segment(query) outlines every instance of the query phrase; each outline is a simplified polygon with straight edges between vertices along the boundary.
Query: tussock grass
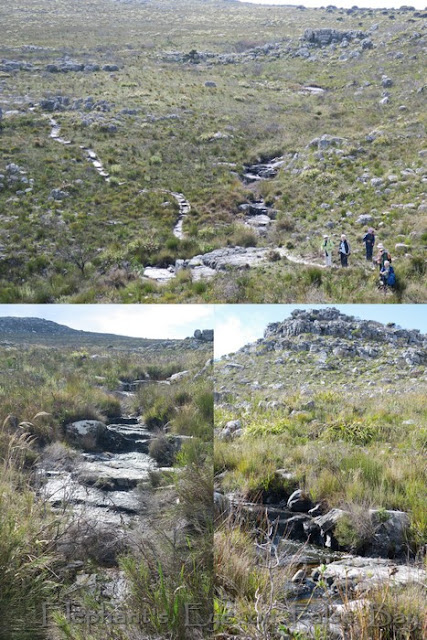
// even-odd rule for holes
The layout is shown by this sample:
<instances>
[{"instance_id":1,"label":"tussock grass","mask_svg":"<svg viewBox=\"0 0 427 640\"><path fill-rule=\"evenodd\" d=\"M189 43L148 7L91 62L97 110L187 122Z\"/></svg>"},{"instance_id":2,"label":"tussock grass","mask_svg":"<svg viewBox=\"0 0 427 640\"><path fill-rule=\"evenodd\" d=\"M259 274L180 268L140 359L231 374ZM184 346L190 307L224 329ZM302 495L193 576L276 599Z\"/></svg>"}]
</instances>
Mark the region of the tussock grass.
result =
<instances>
[{"instance_id":1,"label":"tussock grass","mask_svg":"<svg viewBox=\"0 0 427 640\"><path fill-rule=\"evenodd\" d=\"M301 407L301 400L296 396L290 398L288 407L273 411L254 408L249 414L235 415L217 409L216 424L220 425L232 417L241 417L247 435L235 442L217 441L215 448L215 473L227 472L221 482L227 490L238 490L251 497L267 491L289 493L292 487L276 476L276 469L286 469L295 476L295 483L310 493L314 500L326 502L329 506L364 507L367 495L373 507L408 511L411 520L412 542L414 551L425 543L427 535L423 486L426 481L424 460L425 442L425 411L423 395L419 393L405 394L392 398L354 398L342 393L319 392L315 397L315 407L307 411L290 412Z\"/></svg>"},{"instance_id":2,"label":"tussock grass","mask_svg":"<svg viewBox=\"0 0 427 640\"><path fill-rule=\"evenodd\" d=\"M395 242L408 244L412 258L401 256L395 263L400 288L384 302L425 300L425 291L421 279L426 222L424 212L393 206L422 203L421 157L423 121L421 56L422 40L412 36L421 29L422 17L395 10L393 22L379 11L363 9L354 12L237 5L220 1L182 0L178 16L175 1L158 0L154 6L143 3L116 3L106 11L106 0L92 0L77 12L62 1L56 14L45 20L45 0L25 0L21 8L33 18L23 22L21 12L9 7L0 16L5 28L2 56L33 63L37 69L3 75L8 109L38 102L47 95L108 101L109 112L64 110L54 114L72 145L64 146L49 138L49 123L39 108L2 119L0 154L6 163L17 162L35 182L33 192L15 195L21 185L13 184L0 191L0 202L7 214L3 220L5 255L0 266L0 300L4 302L143 302L228 301L227 280L239 288L232 300L260 302L330 300L371 302L379 298L374 287L365 284L359 214L372 213L374 226L393 253ZM352 243L351 264L355 274L340 285L338 277L310 277L297 265L273 270L278 284L271 288L270 276L255 272L246 286L239 285L240 271L217 278L202 291L189 282L161 287L139 281L144 265L165 265L231 243L286 246L317 260L320 237L330 222L335 241L344 230ZM340 52L315 51L318 61L288 57L286 46L297 48L304 29L330 25L342 29L368 29L375 22L379 29L371 36L376 46L356 59L339 60ZM237 205L261 195L278 210L278 222L265 239L241 227L244 219ZM119 65L117 73L47 73L44 66L56 61L57 42L62 39L71 58ZM243 185L238 177L247 162L258 162L283 154L294 164L275 178L255 187ZM229 65L197 63L197 52L232 53L274 42L281 43L284 57L263 56ZM305 145L324 132L346 138L345 154L333 153L318 159ZM193 207L183 226L188 238L178 242L171 234L177 215L177 204L164 190L183 192ZM86 160L79 145L94 148L112 178L108 185ZM381 108L382 87L379 67L394 80L391 103ZM301 88L310 81L326 89L322 96L303 95ZM165 62L164 53L174 49L188 55L183 63ZM62 186L70 195L59 203L48 200L51 190ZM377 190L369 181L373 177L383 177L385 185ZM139 42L134 26L144 24L144 42ZM118 132L109 134L104 127L115 122ZM365 185L356 180L367 171L371 173ZM371 131L379 131L372 143L365 140ZM216 89L204 87L207 80L215 81ZM133 116L121 113L129 108L138 110ZM44 49L23 49L29 42ZM228 137L211 139L218 131ZM404 57L395 60L396 48ZM409 167L414 173L401 175ZM177 26L171 35L170 22Z\"/></svg>"}]
</instances>

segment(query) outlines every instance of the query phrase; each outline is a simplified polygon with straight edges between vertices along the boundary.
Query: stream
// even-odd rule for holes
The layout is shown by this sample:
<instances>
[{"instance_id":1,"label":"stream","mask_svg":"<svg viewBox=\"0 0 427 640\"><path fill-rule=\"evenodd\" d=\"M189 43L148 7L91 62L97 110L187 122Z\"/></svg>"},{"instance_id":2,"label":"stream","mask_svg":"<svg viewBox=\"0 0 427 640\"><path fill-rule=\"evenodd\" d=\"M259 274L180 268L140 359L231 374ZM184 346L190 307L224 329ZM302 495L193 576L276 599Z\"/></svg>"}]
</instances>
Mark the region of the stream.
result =
<instances>
[{"instance_id":1,"label":"stream","mask_svg":"<svg viewBox=\"0 0 427 640\"><path fill-rule=\"evenodd\" d=\"M262 563L289 569L283 581L283 588L286 604L286 624L293 633L300 631L313 638L317 637L316 628L320 623L327 628L328 638L344 639L342 624L343 617L350 615L352 611L370 606L366 594L372 588L388 584L391 588L411 584L427 586L427 573L420 563L403 558L391 559L375 556L362 556L340 550L334 550L333 536L322 545L310 541L307 531L311 531L315 518L311 519L307 514L291 512L280 503L264 505L245 501L236 494L223 494L215 492L215 504L218 518L223 514L234 519L239 523L248 524L259 532L267 530L265 518L270 522L272 534L259 534L256 549Z\"/></svg>"},{"instance_id":2,"label":"stream","mask_svg":"<svg viewBox=\"0 0 427 640\"><path fill-rule=\"evenodd\" d=\"M137 420L126 416L115 419L115 424L107 425L108 434L112 439L107 451L95 452L84 450L79 455L72 469L43 467L39 468L40 495L56 509L63 509L70 506L74 512L84 516L89 521L100 523L109 527L121 527L129 525L132 520L138 519L141 508L138 484L149 480L149 472L157 468L157 464L148 454L149 443L154 436ZM84 441L84 423L91 423L95 421L81 421L73 424L81 426L82 443Z\"/></svg>"},{"instance_id":3,"label":"stream","mask_svg":"<svg viewBox=\"0 0 427 640\"><path fill-rule=\"evenodd\" d=\"M146 267L142 275L161 284L165 284L173 280L182 269L189 269L193 281L207 280L231 267L240 268L252 268L264 264L276 256L280 258L284 258L293 263L306 266L313 266L324 269L325 265L294 254L283 247L244 247L236 246L217 249L207 253L195 256L189 260L177 259L175 264L168 267ZM268 205L260 197L257 201L240 204L239 208L245 215L245 225L255 230L260 235L265 235L266 231L277 215L277 211ZM245 166L242 180L246 185L259 181L274 178L286 162L285 157L277 157L268 162ZM180 217L174 229L174 235L182 238L182 225L183 219L190 209L190 204L186 202L188 209L182 211L179 199L180 209ZM171 194L177 197L183 197L182 194ZM294 161L292 157L290 164Z\"/></svg>"}]
</instances>

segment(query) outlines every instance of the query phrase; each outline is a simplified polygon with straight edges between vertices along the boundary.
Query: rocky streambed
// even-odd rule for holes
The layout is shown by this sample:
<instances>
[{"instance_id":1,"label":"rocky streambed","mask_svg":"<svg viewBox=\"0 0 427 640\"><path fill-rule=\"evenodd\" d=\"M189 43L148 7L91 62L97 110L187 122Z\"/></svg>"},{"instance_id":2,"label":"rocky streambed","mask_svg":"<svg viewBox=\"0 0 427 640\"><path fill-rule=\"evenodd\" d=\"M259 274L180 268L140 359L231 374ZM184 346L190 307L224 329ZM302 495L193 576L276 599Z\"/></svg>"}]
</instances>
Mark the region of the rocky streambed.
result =
<instances>
[{"instance_id":1,"label":"rocky streambed","mask_svg":"<svg viewBox=\"0 0 427 640\"><path fill-rule=\"evenodd\" d=\"M357 610L372 607L368 596L373 589L386 586L391 589L415 584L422 589L426 589L427 573L421 563L410 557L407 544L409 519L406 513L395 511L373 510L369 512L372 523L372 536L366 543L363 552L353 553L339 543L336 534L337 523L348 513L341 509L327 509L319 504L313 504L308 496L298 489L285 500L269 503L269 497L263 503L246 501L241 495L234 493L224 494L219 491L215 492L215 507L218 517L227 517L256 530L259 542L256 546L263 564L271 558L272 566L287 568L286 577L283 581L282 594L287 604L286 624L290 632L301 632L315 639L319 624L327 630L328 638L345 639L342 621Z\"/></svg>"},{"instance_id":2,"label":"rocky streambed","mask_svg":"<svg viewBox=\"0 0 427 640\"><path fill-rule=\"evenodd\" d=\"M71 464L68 459L50 461L48 456L41 464L38 473L40 485L40 494L56 509L70 508L80 515L84 513L88 521L98 524L102 523L107 526L128 525L132 519L138 519L142 507L137 484L149 481L149 472L157 468L157 464L148 454L149 444L153 437L137 419L123 417L115 420L115 424L106 425L96 420L82 420L66 425L66 439L75 455Z\"/></svg>"},{"instance_id":3,"label":"rocky streambed","mask_svg":"<svg viewBox=\"0 0 427 640\"><path fill-rule=\"evenodd\" d=\"M156 281L160 284L164 284L175 278L181 269L186 269L190 271L193 281L206 280L230 268L254 268L271 261L283 258L295 264L324 268L325 265L294 254L284 247L247 247L236 246L217 249L204 254L197 255L190 259L177 259L174 265L166 267L157 267L149 266L144 269L143 276ZM255 231L260 235L264 235L277 216L277 210L267 204L261 197L257 196L253 201L240 204L239 209L244 215L244 224ZM265 162L252 165L245 165L241 178L244 184L251 185L257 182L274 178L283 166L289 166L285 157L278 157ZM190 206L181 194L170 194L177 198L180 209L179 219L174 228L173 234L181 240L184 236L182 228L184 218L190 210ZM290 161L291 165L294 157Z\"/></svg>"}]
</instances>

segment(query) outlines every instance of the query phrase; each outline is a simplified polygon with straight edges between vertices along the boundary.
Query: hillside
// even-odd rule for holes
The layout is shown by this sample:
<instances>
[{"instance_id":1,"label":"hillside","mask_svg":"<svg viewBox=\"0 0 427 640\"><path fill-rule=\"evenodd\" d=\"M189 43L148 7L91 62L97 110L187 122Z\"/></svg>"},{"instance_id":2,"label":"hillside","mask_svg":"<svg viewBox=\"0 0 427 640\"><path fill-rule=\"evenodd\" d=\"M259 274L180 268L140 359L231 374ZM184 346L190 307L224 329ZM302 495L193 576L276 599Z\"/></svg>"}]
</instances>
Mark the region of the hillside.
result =
<instances>
[{"instance_id":1,"label":"hillside","mask_svg":"<svg viewBox=\"0 0 427 640\"><path fill-rule=\"evenodd\" d=\"M425 126L423 60L425 45L425 12L408 9L389 10L283 7L268 7L216 0L181 0L178 13L172 0L132 1L91 0L77 6L70 0L60 0L53 11L48 0L25 0L19 5L0 7L4 35L0 50L0 155L0 204L2 227L0 242L0 299L4 302L243 302L425 302ZM381 295L376 288L376 273L364 259L362 237L369 225L392 255L398 279L396 291ZM340 233L346 233L352 249L349 270L337 269ZM320 245L325 232L334 240L333 269L324 270Z\"/></svg>"},{"instance_id":2,"label":"hillside","mask_svg":"<svg viewBox=\"0 0 427 640\"><path fill-rule=\"evenodd\" d=\"M230 515L217 530L217 589L225 608L232 602L248 626L254 606L254 592L239 582L241 589L229 590L241 561L259 587L270 578L274 596L274 611L291 638L336 637L358 632L363 640L382 637L376 629L381 611L387 611L387 631L393 628L394 616L402 615L402 634L409 615L406 602L413 601L412 615L420 624L410 636L421 640L425 608L422 584L426 577L423 550L427 539L425 489L426 382L427 338L418 331L403 330L395 325L357 319L330 308L294 311L289 319L268 326L262 339L220 359L215 366L215 465L218 511ZM269 626L269 601L267 596L255 605ZM255 531L259 545L255 554L251 550ZM374 618L374 631L367 621L368 610ZM266 576L265 567L270 567L273 578ZM233 633L225 621L222 631Z\"/></svg>"},{"instance_id":3,"label":"hillside","mask_svg":"<svg viewBox=\"0 0 427 640\"><path fill-rule=\"evenodd\" d=\"M143 350L145 354L154 351L180 351L201 349L208 351L212 348L213 334L210 330L196 330L194 336L181 340L136 338L112 334L91 332L78 330L41 318L0 317L0 341L27 343L45 344L84 345L101 346L118 349Z\"/></svg>"},{"instance_id":4,"label":"hillside","mask_svg":"<svg viewBox=\"0 0 427 640\"><path fill-rule=\"evenodd\" d=\"M294 311L290 320L270 325L265 330L264 338L239 350L236 354L221 359L217 366L217 393L226 396L229 390L234 399L262 396L269 400L287 396L301 387L309 392L318 391L323 385L329 391L337 385L338 390L351 394L357 392L362 396L366 395L397 394L402 387L407 385L416 388L424 382L424 368L427 361L427 337L416 330L407 330L396 327L393 322L386 326L378 322L361 320L341 313L334 308L324 310Z\"/></svg>"}]
</instances>

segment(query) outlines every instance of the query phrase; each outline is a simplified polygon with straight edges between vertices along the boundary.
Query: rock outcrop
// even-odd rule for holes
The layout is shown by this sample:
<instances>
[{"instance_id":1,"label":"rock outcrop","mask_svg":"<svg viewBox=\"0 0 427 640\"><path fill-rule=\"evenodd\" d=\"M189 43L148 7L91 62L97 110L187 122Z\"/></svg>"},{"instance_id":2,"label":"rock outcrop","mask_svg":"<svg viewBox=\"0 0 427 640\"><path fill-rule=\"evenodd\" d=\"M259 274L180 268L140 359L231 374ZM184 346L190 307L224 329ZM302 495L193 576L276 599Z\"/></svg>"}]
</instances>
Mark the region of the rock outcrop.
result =
<instances>
[{"instance_id":1,"label":"rock outcrop","mask_svg":"<svg viewBox=\"0 0 427 640\"><path fill-rule=\"evenodd\" d=\"M328 46L328 45L341 43L344 41L350 42L356 39L363 40L368 37L365 32L352 30L346 31L342 31L330 28L322 28L320 29L306 29L303 36L303 40L321 47Z\"/></svg>"}]
</instances>

